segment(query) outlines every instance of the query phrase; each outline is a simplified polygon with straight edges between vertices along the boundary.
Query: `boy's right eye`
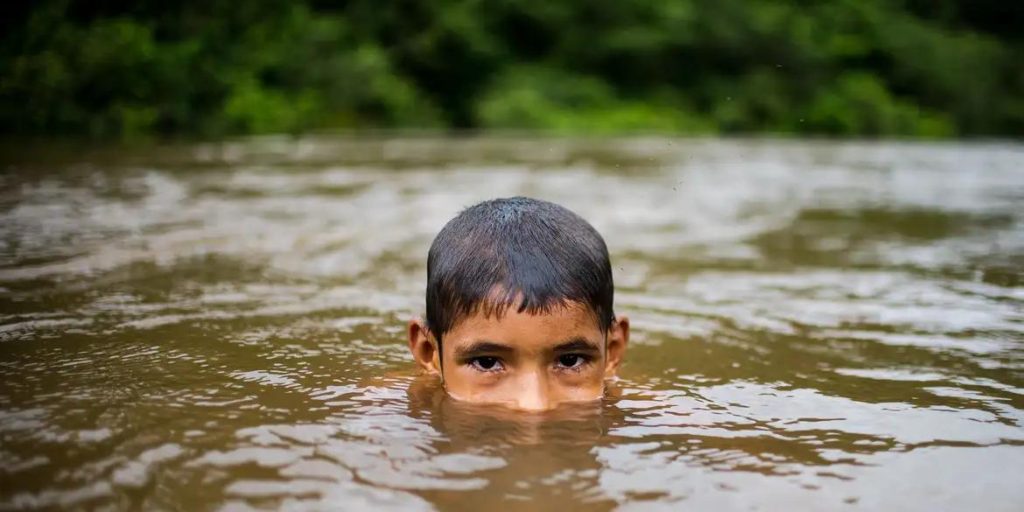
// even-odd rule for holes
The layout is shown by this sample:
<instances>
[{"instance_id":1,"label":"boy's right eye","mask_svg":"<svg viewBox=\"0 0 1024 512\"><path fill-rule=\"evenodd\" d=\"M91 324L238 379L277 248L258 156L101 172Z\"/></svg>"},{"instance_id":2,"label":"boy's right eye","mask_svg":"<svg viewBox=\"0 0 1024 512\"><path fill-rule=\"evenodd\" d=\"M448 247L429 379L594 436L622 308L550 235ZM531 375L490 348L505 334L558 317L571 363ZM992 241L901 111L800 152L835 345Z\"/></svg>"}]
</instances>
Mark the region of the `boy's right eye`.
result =
<instances>
[{"instance_id":1,"label":"boy's right eye","mask_svg":"<svg viewBox=\"0 0 1024 512\"><path fill-rule=\"evenodd\" d=\"M479 356L481 357L476 357L470 360L470 366L477 370L485 372L491 372L503 370L503 366L501 362L497 357L487 356Z\"/></svg>"}]
</instances>

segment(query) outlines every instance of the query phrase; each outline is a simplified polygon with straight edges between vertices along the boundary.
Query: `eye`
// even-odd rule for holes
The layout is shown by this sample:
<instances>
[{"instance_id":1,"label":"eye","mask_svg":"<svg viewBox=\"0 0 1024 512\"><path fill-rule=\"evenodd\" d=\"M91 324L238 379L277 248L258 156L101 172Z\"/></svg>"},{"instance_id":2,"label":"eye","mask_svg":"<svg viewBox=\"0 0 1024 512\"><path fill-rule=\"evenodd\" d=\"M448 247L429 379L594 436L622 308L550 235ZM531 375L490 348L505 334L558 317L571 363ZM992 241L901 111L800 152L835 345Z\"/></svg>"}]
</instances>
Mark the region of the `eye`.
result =
<instances>
[{"instance_id":1,"label":"eye","mask_svg":"<svg viewBox=\"0 0 1024 512\"><path fill-rule=\"evenodd\" d=\"M470 366L479 371L488 372L493 372L502 370L503 366L501 362L497 357L485 356L476 357L469 361Z\"/></svg>"},{"instance_id":2,"label":"eye","mask_svg":"<svg viewBox=\"0 0 1024 512\"><path fill-rule=\"evenodd\" d=\"M559 356L557 359L557 365L559 369L578 369L585 365L589 361L586 356L579 354L565 354Z\"/></svg>"}]
</instances>

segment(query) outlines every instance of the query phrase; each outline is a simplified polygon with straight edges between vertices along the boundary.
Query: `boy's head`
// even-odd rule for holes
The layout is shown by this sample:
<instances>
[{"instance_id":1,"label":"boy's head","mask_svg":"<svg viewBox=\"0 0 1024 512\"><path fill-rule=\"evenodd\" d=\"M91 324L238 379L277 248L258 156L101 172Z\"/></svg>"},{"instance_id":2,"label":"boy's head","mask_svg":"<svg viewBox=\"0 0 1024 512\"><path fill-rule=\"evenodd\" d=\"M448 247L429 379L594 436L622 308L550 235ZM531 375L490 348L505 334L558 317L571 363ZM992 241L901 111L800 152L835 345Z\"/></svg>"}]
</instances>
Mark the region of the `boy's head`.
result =
<instances>
[{"instance_id":1,"label":"boy's head","mask_svg":"<svg viewBox=\"0 0 1024 512\"><path fill-rule=\"evenodd\" d=\"M440 231L429 250L427 266L426 321L414 320L409 325L409 347L421 368L441 376L447 392L456 398L477 402L500 403L523 409L544 410L563 402L597 399L603 394L605 379L614 375L628 342L628 319L613 314L613 278L606 245L598 232L580 217L555 203L518 197L481 202L461 212Z\"/></svg>"}]
</instances>

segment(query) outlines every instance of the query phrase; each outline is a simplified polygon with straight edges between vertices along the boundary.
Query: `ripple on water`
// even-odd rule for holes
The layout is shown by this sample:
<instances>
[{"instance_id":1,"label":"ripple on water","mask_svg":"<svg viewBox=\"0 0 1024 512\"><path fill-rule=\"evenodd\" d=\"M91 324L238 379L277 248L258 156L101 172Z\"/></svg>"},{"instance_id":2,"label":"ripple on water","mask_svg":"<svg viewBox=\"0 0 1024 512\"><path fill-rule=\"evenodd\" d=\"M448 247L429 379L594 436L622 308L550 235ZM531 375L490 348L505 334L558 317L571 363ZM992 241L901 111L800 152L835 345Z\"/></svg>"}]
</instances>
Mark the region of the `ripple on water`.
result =
<instances>
[{"instance_id":1,"label":"ripple on water","mask_svg":"<svg viewBox=\"0 0 1024 512\"><path fill-rule=\"evenodd\" d=\"M54 171L5 174L0 207L0 508L396 510L537 509L653 510L704 509L1017 510L1024 499L1018 480L1024 469L1024 382L1022 258L1024 254L1022 152L1018 145L755 141L442 139L366 140L266 138L118 153L102 163L74 162ZM617 311L631 316L635 333L621 380L601 403L530 416L445 399L436 382L412 379L403 340L405 320L422 312L423 257L435 232L460 209L487 196L534 195L563 203L592 221L607 239L616 267Z\"/></svg>"}]
</instances>

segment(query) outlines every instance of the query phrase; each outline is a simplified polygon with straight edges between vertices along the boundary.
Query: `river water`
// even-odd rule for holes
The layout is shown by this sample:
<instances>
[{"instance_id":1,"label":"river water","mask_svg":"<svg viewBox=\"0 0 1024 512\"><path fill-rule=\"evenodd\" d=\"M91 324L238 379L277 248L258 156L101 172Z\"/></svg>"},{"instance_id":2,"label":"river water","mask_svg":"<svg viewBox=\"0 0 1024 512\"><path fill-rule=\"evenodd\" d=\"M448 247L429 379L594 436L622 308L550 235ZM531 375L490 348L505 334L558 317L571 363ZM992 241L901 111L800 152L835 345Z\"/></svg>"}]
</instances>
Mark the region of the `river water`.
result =
<instances>
[{"instance_id":1,"label":"river water","mask_svg":"<svg viewBox=\"0 0 1024 512\"><path fill-rule=\"evenodd\" d=\"M0 186L0 509L351 510L1022 510L1024 491L1024 146L994 143L956 144L638 139L357 139L327 137L267 138L133 148L28 147L6 156ZM417 378L405 347L404 322L423 311L426 251L434 234L460 209L484 198L527 195L560 202L590 220L607 239L616 273L616 310L631 317L635 333L620 378L603 401L532 415L452 402L429 379Z\"/></svg>"}]
</instances>

